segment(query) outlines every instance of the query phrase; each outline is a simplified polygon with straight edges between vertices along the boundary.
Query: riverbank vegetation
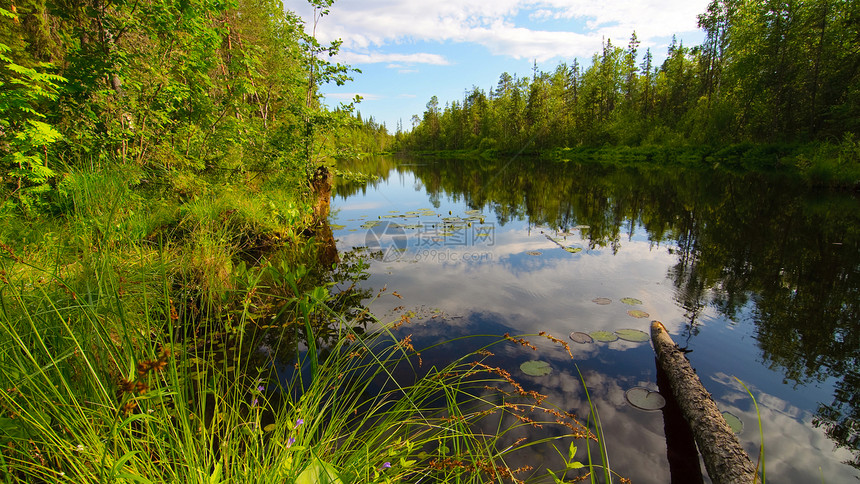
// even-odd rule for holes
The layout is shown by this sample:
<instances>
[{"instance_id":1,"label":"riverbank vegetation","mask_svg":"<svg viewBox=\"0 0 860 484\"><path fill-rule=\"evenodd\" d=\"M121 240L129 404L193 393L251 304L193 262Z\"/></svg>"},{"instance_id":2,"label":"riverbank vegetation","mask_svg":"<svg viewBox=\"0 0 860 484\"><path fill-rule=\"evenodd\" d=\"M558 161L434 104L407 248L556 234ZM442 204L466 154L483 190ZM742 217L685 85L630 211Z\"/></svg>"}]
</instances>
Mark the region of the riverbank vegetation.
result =
<instances>
[{"instance_id":1,"label":"riverbank vegetation","mask_svg":"<svg viewBox=\"0 0 860 484\"><path fill-rule=\"evenodd\" d=\"M559 426L558 438L585 439L594 437L578 420L523 389L504 370L484 364L489 348L461 356L443 367L424 368L409 338L390 332L408 319L382 325L363 305L375 295L357 283L367 277L362 257L336 253L326 218L333 160L389 148L387 128L355 112L353 103L329 108L317 91L322 83L346 83L355 70L326 61L340 44L320 45L299 19L274 0L154 0L130 2L23 0L0 3L0 346L0 478L6 482L307 482L520 481L534 477L538 469L509 469L506 456L536 443L512 435L531 425ZM318 23L333 2L312 1Z\"/></svg>"},{"instance_id":2,"label":"riverbank vegetation","mask_svg":"<svg viewBox=\"0 0 860 484\"><path fill-rule=\"evenodd\" d=\"M562 158L591 156L595 148L633 147L646 156L654 152L703 160L708 157L743 158L750 164L788 165L798 170L855 185L860 178L860 154L857 149L860 85L860 52L857 48L859 4L820 0L757 2L742 0L714 0L699 18L699 25L707 34L701 46L686 46L681 40L670 43L664 62L657 64L649 47L643 53L634 31L625 48L606 38L601 51L593 55L590 66L564 62L548 73L536 68L531 76L517 77L503 72L496 87L487 91L475 86L462 98L444 104L434 95L422 116L412 118L416 126L410 133L397 133L402 151L468 150L474 152L553 154Z\"/></svg>"}]
</instances>

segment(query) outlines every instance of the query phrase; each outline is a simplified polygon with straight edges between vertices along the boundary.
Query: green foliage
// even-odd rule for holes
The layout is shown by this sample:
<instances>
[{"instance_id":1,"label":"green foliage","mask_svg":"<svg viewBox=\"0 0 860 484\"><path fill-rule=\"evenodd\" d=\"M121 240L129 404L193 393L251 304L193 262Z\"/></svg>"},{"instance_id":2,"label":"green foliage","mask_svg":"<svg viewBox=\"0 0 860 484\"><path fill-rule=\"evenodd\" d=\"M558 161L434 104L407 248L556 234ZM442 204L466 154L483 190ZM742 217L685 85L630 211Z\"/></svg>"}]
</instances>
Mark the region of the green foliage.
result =
<instances>
[{"instance_id":1,"label":"green foliage","mask_svg":"<svg viewBox=\"0 0 860 484\"><path fill-rule=\"evenodd\" d=\"M45 122L47 106L57 99L59 86L67 79L49 72L53 67L46 63L36 63L33 68L22 65L21 61L9 56L16 53L0 39L0 115L0 167L3 171L0 178L7 193L3 205L11 201L12 196L27 211L44 202L44 196L50 189L48 183L54 175L54 170L49 167L49 147L63 137L51 124ZM18 16L0 7L0 22L19 24Z\"/></svg>"},{"instance_id":2,"label":"green foliage","mask_svg":"<svg viewBox=\"0 0 860 484\"><path fill-rule=\"evenodd\" d=\"M322 47L297 16L276 0L158 0L143 2L86 0L81 2L30 0L19 3L17 13L0 9L0 159L4 202L30 211L48 209L56 187L68 170L85 166L135 165L148 171L149 178L172 184L187 197L204 194L205 186L194 178L219 173L226 179L243 177L248 173L267 174L297 171L307 178L319 164L326 163L334 156L353 156L359 151L383 150L387 145L388 132L370 124L362 130L375 140L356 150L349 146L357 132L351 104L330 111L318 94L318 86L328 82L344 84L354 69L327 61L339 49L340 41ZM332 2L315 3L318 19L329 12Z\"/></svg>"},{"instance_id":3,"label":"green foliage","mask_svg":"<svg viewBox=\"0 0 860 484\"><path fill-rule=\"evenodd\" d=\"M309 179L315 170L336 155L332 148L337 144L329 139L336 132L353 124L353 120L350 116L356 103L360 102L359 95L350 103L341 105L333 112L322 109L318 88L321 84L333 83L340 86L351 80L350 74L360 70L326 60L334 56L338 53L342 40L337 40L325 47L316 39L316 29L321 19L329 13L334 0L308 0L313 8L313 23L311 32L302 34L300 42L302 50L301 60L308 74L308 78L305 91L305 102L301 111L304 133L303 143L304 153L301 161L305 173ZM327 54L323 58L319 54Z\"/></svg>"}]
</instances>

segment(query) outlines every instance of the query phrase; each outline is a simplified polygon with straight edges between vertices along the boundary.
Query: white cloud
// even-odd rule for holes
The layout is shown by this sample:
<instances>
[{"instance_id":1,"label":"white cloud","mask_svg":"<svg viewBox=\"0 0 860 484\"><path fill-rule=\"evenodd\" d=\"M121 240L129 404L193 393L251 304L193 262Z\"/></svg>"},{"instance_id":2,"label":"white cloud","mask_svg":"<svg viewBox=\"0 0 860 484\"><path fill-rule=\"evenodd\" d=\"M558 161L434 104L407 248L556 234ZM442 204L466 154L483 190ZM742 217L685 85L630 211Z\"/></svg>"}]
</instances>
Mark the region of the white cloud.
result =
<instances>
[{"instance_id":1,"label":"white cloud","mask_svg":"<svg viewBox=\"0 0 860 484\"><path fill-rule=\"evenodd\" d=\"M705 11L709 0L606 0L599 2L591 0L487 0L384 0L369 2L358 0L341 0L332 7L330 16L323 18L317 27L317 36L326 41L344 39L343 52L349 62L356 64L368 62L391 62L390 54L369 53L368 49L420 41L441 42L473 42L486 47L494 54L522 58L545 60L555 57L587 57L598 50L603 39L614 39L615 45L624 45L634 29L643 47L654 45L654 39L697 30L696 15ZM549 20L559 21L572 20L570 28L541 29L541 23ZM306 4L297 0L288 0L286 6L309 18ZM585 22L586 31L573 31ZM410 62L435 63L427 60L414 60ZM413 54L424 57L430 54Z\"/></svg>"},{"instance_id":2,"label":"white cloud","mask_svg":"<svg viewBox=\"0 0 860 484\"><path fill-rule=\"evenodd\" d=\"M425 53L403 54L388 54L376 52L362 53L346 51L338 55L338 61L350 64L396 63L415 64L448 65L449 61L440 55ZM402 67L401 65L393 64L387 67Z\"/></svg>"}]
</instances>

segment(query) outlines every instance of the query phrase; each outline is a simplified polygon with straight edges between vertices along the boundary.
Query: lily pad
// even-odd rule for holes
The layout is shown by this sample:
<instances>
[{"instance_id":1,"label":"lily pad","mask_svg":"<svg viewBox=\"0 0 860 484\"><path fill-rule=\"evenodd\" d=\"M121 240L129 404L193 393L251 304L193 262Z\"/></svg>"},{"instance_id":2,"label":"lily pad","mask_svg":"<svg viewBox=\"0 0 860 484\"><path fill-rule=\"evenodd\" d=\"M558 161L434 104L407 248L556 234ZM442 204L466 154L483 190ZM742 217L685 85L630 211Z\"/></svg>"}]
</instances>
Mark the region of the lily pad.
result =
<instances>
[{"instance_id":1,"label":"lily pad","mask_svg":"<svg viewBox=\"0 0 860 484\"><path fill-rule=\"evenodd\" d=\"M630 305L638 305L642 304L642 301L638 299L629 297L625 297L620 300L622 303Z\"/></svg>"},{"instance_id":2,"label":"lily pad","mask_svg":"<svg viewBox=\"0 0 860 484\"><path fill-rule=\"evenodd\" d=\"M635 342L644 342L649 340L650 336L646 333L640 330L632 329L621 329L614 332L621 339L626 341Z\"/></svg>"},{"instance_id":3,"label":"lily pad","mask_svg":"<svg viewBox=\"0 0 860 484\"><path fill-rule=\"evenodd\" d=\"M584 344L593 343L593 338L589 334L582 332L570 332L570 339L577 343Z\"/></svg>"},{"instance_id":4,"label":"lily pad","mask_svg":"<svg viewBox=\"0 0 860 484\"><path fill-rule=\"evenodd\" d=\"M650 316L647 312L639 310L628 310L627 313L630 316L636 318L646 318Z\"/></svg>"},{"instance_id":5,"label":"lily pad","mask_svg":"<svg viewBox=\"0 0 860 484\"><path fill-rule=\"evenodd\" d=\"M542 252L538 251L527 251L526 254L534 256L538 256L542 255Z\"/></svg>"},{"instance_id":6,"label":"lily pad","mask_svg":"<svg viewBox=\"0 0 860 484\"><path fill-rule=\"evenodd\" d=\"M550 374L552 370L550 366L547 362L538 360L533 360L522 363L519 368L526 374L532 376L545 376Z\"/></svg>"},{"instance_id":7,"label":"lily pad","mask_svg":"<svg viewBox=\"0 0 860 484\"><path fill-rule=\"evenodd\" d=\"M664 407L666 403L665 399L659 392L655 392L643 387L635 387L625 392L625 399L634 407L641 410L650 411L658 410Z\"/></svg>"},{"instance_id":8,"label":"lily pad","mask_svg":"<svg viewBox=\"0 0 860 484\"><path fill-rule=\"evenodd\" d=\"M570 253L574 253L574 254L582 251L582 248L576 247L565 247L564 250Z\"/></svg>"},{"instance_id":9,"label":"lily pad","mask_svg":"<svg viewBox=\"0 0 860 484\"><path fill-rule=\"evenodd\" d=\"M744 426L743 422L736 416L729 412L725 411L721 413L729 426L736 435L742 433Z\"/></svg>"},{"instance_id":10,"label":"lily pad","mask_svg":"<svg viewBox=\"0 0 860 484\"><path fill-rule=\"evenodd\" d=\"M594 299L591 301L599 305L607 305L611 303L611 299L603 297L599 297Z\"/></svg>"},{"instance_id":11,"label":"lily pad","mask_svg":"<svg viewBox=\"0 0 860 484\"><path fill-rule=\"evenodd\" d=\"M608 331L604 331L595 331L589 334L594 340L602 342L613 342L619 339L616 334Z\"/></svg>"}]
</instances>

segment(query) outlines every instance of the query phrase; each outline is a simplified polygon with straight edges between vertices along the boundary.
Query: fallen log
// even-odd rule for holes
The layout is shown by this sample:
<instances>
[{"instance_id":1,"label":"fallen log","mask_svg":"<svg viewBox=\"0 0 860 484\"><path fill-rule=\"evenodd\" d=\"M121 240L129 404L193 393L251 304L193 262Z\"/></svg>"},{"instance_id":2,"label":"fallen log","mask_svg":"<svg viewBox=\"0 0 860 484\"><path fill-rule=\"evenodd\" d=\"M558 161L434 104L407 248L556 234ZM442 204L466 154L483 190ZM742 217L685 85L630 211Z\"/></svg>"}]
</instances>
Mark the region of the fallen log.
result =
<instances>
[{"instance_id":1,"label":"fallen log","mask_svg":"<svg viewBox=\"0 0 860 484\"><path fill-rule=\"evenodd\" d=\"M659 366L663 369L671 387L672 393L689 425L704 461L707 472L714 484L753 484L756 479L756 470L747 454L696 374L682 351L678 349L661 322L652 320L651 336Z\"/></svg>"},{"instance_id":2,"label":"fallen log","mask_svg":"<svg viewBox=\"0 0 860 484\"><path fill-rule=\"evenodd\" d=\"M704 484L703 473L700 462L698 449L692 432L677 402L672 394L672 390L665 372L655 358L656 369L657 373L656 378L658 388L667 403L661 410L663 417L667 451L667 459L669 463L670 479L669 484Z\"/></svg>"}]
</instances>

